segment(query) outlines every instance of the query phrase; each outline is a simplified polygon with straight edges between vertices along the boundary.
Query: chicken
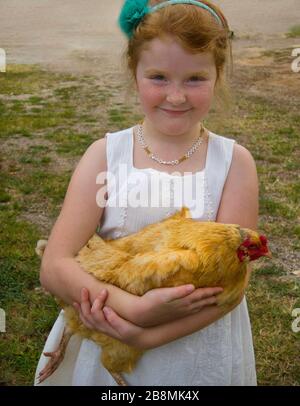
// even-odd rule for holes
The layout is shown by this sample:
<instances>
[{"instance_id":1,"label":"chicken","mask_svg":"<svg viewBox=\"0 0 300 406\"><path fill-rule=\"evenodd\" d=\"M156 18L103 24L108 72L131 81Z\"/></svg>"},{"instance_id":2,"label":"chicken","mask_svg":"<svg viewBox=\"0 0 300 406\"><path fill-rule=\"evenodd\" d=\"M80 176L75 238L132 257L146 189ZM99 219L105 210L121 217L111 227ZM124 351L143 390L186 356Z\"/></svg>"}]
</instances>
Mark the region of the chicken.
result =
<instances>
[{"instance_id":1,"label":"chicken","mask_svg":"<svg viewBox=\"0 0 300 406\"><path fill-rule=\"evenodd\" d=\"M266 237L250 229L243 228L236 224L226 224L214 222L200 222L192 219L188 208L183 207L180 211L158 223L149 225L138 232L116 240L104 240L96 233L79 252L76 259L84 270L102 282L112 284L133 294L141 296L151 289L189 284L193 284L196 288L220 286L225 290L217 296L217 305L228 311L240 298L247 282L247 263L262 256L271 257ZM145 350L134 348L108 336L85 327L73 307L62 303L65 312L66 330L58 349L51 353L44 353L51 359L40 375L40 382L47 378L58 366L62 359L70 336L76 334L92 340L102 347L101 361L103 365L112 375L119 385L127 385L121 375L122 372L130 373ZM39 240L36 250L41 256L47 241Z\"/></svg>"}]
</instances>

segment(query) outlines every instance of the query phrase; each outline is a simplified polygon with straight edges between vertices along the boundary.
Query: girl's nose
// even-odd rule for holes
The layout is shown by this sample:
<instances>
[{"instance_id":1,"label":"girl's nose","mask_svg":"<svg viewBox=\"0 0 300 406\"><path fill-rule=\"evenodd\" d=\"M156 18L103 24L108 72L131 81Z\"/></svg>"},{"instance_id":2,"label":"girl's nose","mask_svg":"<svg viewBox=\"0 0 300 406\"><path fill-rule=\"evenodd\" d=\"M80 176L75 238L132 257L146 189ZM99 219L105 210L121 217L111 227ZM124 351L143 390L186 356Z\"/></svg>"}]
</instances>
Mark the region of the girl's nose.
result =
<instances>
[{"instance_id":1,"label":"girl's nose","mask_svg":"<svg viewBox=\"0 0 300 406\"><path fill-rule=\"evenodd\" d=\"M177 105L183 104L186 100L186 97L183 91L179 87L175 86L176 87L171 87L167 95L167 100L170 104Z\"/></svg>"}]
</instances>

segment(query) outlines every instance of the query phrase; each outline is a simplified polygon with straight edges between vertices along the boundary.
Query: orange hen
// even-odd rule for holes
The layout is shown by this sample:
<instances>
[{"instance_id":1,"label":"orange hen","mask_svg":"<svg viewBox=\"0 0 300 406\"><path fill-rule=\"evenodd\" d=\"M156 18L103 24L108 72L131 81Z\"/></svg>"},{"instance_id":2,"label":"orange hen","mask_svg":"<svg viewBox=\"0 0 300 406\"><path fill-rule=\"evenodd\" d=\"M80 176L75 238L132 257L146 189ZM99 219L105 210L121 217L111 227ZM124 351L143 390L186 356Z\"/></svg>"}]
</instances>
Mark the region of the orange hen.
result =
<instances>
[{"instance_id":1,"label":"orange hen","mask_svg":"<svg viewBox=\"0 0 300 406\"><path fill-rule=\"evenodd\" d=\"M159 223L149 225L138 232L116 240L104 240L95 234L81 250L76 257L82 268L100 281L112 284L133 294L141 296L151 289L189 284L193 284L196 288L220 286L225 290L217 296L217 304L223 308L225 313L239 301L247 283L247 263L262 256L271 257L266 237L250 229L243 228L236 224L226 224L214 222L201 222L193 220L188 209L184 207L179 212ZM120 374L124 372L131 372L144 351L129 346L113 338L89 329L84 326L72 306L61 303L65 313L66 330L58 350L45 354L50 357L49 363L41 373L41 381L45 379L56 369L63 358L64 351L71 335L76 334L94 341L102 348L101 362L121 386L126 384ZM41 239L36 250L41 256L47 242Z\"/></svg>"}]
</instances>

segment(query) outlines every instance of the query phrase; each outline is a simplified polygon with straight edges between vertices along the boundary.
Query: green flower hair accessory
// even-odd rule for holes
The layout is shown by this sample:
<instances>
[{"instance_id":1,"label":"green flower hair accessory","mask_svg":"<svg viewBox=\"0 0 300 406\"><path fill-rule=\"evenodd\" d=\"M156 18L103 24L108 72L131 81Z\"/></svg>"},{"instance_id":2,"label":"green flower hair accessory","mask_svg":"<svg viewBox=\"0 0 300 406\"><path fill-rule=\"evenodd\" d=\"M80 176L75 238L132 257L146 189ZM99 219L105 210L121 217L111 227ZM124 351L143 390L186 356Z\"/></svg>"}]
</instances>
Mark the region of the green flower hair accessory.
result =
<instances>
[{"instance_id":1,"label":"green flower hair accessory","mask_svg":"<svg viewBox=\"0 0 300 406\"><path fill-rule=\"evenodd\" d=\"M147 5L149 0L126 0L121 11L118 22L120 27L129 39L132 37L134 31L146 14L154 12L170 5L183 4L189 4L197 6L208 11L218 22L222 27L223 25L222 21L216 12L210 7L200 1L196 0L167 0L156 5L152 7Z\"/></svg>"},{"instance_id":2,"label":"green flower hair accessory","mask_svg":"<svg viewBox=\"0 0 300 406\"><path fill-rule=\"evenodd\" d=\"M131 38L135 29L138 25L144 16L148 13L149 9L147 5L149 0L126 0L121 11L118 22L121 29L126 34L128 38Z\"/></svg>"}]
</instances>

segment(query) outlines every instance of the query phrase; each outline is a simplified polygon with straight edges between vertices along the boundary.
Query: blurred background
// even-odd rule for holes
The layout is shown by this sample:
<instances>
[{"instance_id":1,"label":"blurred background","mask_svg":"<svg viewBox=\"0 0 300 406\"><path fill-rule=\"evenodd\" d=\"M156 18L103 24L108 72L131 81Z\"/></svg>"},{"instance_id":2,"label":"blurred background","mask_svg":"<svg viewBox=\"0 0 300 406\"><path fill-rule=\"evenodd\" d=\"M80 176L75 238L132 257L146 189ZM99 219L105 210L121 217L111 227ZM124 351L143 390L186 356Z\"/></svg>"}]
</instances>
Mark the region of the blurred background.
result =
<instances>
[{"instance_id":1,"label":"blurred background","mask_svg":"<svg viewBox=\"0 0 300 406\"><path fill-rule=\"evenodd\" d=\"M112 63L116 64L124 42L124 38L119 29L116 22L123 0L57 0L0 0L0 35L1 47L6 49L8 62L15 63L36 63L49 64L67 69L84 67L88 70L92 68L100 72L103 67L108 69ZM235 44L235 51L246 53L246 47L271 48L285 45L285 34L289 32L290 28L300 22L300 5L298 0L288 0L284 1L276 0L216 0L215 4L221 7L229 21L231 28L235 33L238 40ZM297 45L300 41L289 39L289 45ZM90 66L94 62L96 66Z\"/></svg>"}]
</instances>

